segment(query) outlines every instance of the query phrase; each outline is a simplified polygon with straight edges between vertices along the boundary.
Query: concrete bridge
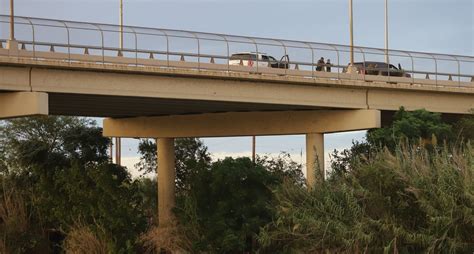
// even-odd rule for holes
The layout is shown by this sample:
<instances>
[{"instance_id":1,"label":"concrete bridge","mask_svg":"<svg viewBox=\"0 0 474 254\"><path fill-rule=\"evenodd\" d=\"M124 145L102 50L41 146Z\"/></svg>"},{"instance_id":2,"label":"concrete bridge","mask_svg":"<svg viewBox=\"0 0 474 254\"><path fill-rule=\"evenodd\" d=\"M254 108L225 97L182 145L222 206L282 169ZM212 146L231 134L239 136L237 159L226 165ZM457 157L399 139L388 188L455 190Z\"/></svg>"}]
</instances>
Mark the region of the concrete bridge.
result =
<instances>
[{"instance_id":1,"label":"concrete bridge","mask_svg":"<svg viewBox=\"0 0 474 254\"><path fill-rule=\"evenodd\" d=\"M409 110L424 108L450 116L466 114L474 107L474 57L392 50L387 51L391 62L405 67L397 72L388 65L386 70L379 71L382 75L368 75L366 62L384 62L385 50L354 46L356 61L363 67L359 72L348 73L346 69L351 48L347 46L308 42L136 27L124 27L122 31L119 26L68 21L18 17L15 22L17 32L15 40L8 40L0 33L0 118L18 117L32 115L63 115L104 117L104 135L112 137L149 137L158 139L159 216L161 225L166 225L171 219L170 209L174 203L174 137L211 137L300 134L306 134L307 173L308 183L315 184L315 169L324 169L324 133L328 133L376 128L389 121L392 112L403 106ZM261 63L257 57L254 64L243 60L236 64L231 64L232 54L246 51L256 55L290 56L285 63L286 68L272 68L269 62ZM331 72L320 71L319 57L333 60ZM8 24L8 16L0 16L0 32ZM121 31L124 35L123 41L119 41Z\"/></svg>"}]
</instances>

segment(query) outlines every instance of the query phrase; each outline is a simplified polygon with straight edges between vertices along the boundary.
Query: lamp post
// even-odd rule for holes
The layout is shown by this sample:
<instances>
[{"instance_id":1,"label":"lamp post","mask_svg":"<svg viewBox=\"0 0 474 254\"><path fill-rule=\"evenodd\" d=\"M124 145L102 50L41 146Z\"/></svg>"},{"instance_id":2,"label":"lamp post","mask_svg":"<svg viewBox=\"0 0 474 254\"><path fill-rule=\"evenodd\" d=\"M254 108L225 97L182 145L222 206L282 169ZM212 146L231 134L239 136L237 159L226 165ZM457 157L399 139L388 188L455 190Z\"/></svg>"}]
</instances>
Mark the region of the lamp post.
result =
<instances>
[{"instance_id":1,"label":"lamp post","mask_svg":"<svg viewBox=\"0 0 474 254\"><path fill-rule=\"evenodd\" d=\"M350 36L350 63L347 69L347 72L353 74L357 73L357 70L354 65L354 48L353 29L353 1L351 0L349 0L349 16Z\"/></svg>"},{"instance_id":2,"label":"lamp post","mask_svg":"<svg viewBox=\"0 0 474 254\"><path fill-rule=\"evenodd\" d=\"M349 10L350 28L350 63L352 67L354 64L354 48L353 31L353 0L349 0Z\"/></svg>"},{"instance_id":3,"label":"lamp post","mask_svg":"<svg viewBox=\"0 0 474 254\"><path fill-rule=\"evenodd\" d=\"M119 15L119 49L118 56L122 56L124 54L122 53L123 47L123 0L120 0ZM116 136L115 141L115 154L116 160L115 160L117 165L121 165L121 138Z\"/></svg>"},{"instance_id":4,"label":"lamp post","mask_svg":"<svg viewBox=\"0 0 474 254\"><path fill-rule=\"evenodd\" d=\"M15 40L14 21L14 0L10 0L10 34L9 38L7 42L7 50L8 48L11 52L19 50L18 49L18 44L16 40Z\"/></svg>"},{"instance_id":5,"label":"lamp post","mask_svg":"<svg viewBox=\"0 0 474 254\"><path fill-rule=\"evenodd\" d=\"M388 36L388 0L385 0L385 61L388 65L389 63L389 58L388 51L389 47Z\"/></svg>"},{"instance_id":6,"label":"lamp post","mask_svg":"<svg viewBox=\"0 0 474 254\"><path fill-rule=\"evenodd\" d=\"M256 136L254 136L256 135L252 136L252 160L255 164L256 158Z\"/></svg>"},{"instance_id":7,"label":"lamp post","mask_svg":"<svg viewBox=\"0 0 474 254\"><path fill-rule=\"evenodd\" d=\"M123 50L123 0L120 0L120 3L119 24L120 27L119 28L120 33L119 38L119 44L120 50Z\"/></svg>"},{"instance_id":8,"label":"lamp post","mask_svg":"<svg viewBox=\"0 0 474 254\"><path fill-rule=\"evenodd\" d=\"M15 39L14 32L14 0L10 0L10 36L9 40L12 41L16 40Z\"/></svg>"}]
</instances>

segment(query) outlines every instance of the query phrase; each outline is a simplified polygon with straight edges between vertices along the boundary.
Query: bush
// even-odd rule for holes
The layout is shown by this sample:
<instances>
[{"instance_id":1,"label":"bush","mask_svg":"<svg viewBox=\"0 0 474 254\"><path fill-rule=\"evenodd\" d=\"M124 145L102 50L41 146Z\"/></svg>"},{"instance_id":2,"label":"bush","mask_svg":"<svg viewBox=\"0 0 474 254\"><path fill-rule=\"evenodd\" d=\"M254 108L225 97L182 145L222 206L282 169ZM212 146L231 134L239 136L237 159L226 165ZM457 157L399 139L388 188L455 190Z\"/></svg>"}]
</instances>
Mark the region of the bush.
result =
<instances>
[{"instance_id":1,"label":"bush","mask_svg":"<svg viewBox=\"0 0 474 254\"><path fill-rule=\"evenodd\" d=\"M44 251L49 250L48 243L41 230L31 220L31 214L23 197L19 192L3 183L0 198L0 249L0 253L34 253L39 250Z\"/></svg>"},{"instance_id":2,"label":"bush","mask_svg":"<svg viewBox=\"0 0 474 254\"><path fill-rule=\"evenodd\" d=\"M413 253L468 253L474 249L474 147L470 144L456 149L437 149L428 151L419 147L399 147L395 153L386 150L378 150L370 159L353 164L351 170L344 174L334 174L329 181L318 185L310 191L295 184L283 184L276 193L276 216L273 222L263 228L258 239L266 248L278 248L289 253L321 253L326 251L342 253L358 253L362 252L377 253L384 252Z\"/></svg>"},{"instance_id":3,"label":"bush","mask_svg":"<svg viewBox=\"0 0 474 254\"><path fill-rule=\"evenodd\" d=\"M113 253L114 248L111 240L106 236L106 232L103 228L99 226L95 226L93 231L90 226L82 223L78 223L73 226L67 234L67 236L64 242L64 249L66 254L106 254Z\"/></svg>"},{"instance_id":4,"label":"bush","mask_svg":"<svg viewBox=\"0 0 474 254\"><path fill-rule=\"evenodd\" d=\"M237 253L251 250L255 248L255 237L258 233L260 228L271 221L273 213L270 205L272 197L272 190L268 187L277 183L277 178L263 167L254 163L248 158L241 158L235 159L228 158L214 163L210 168L204 168L197 171L190 183L190 191L178 198L175 211L179 224L179 232L192 242L190 251L217 253Z\"/></svg>"}]
</instances>

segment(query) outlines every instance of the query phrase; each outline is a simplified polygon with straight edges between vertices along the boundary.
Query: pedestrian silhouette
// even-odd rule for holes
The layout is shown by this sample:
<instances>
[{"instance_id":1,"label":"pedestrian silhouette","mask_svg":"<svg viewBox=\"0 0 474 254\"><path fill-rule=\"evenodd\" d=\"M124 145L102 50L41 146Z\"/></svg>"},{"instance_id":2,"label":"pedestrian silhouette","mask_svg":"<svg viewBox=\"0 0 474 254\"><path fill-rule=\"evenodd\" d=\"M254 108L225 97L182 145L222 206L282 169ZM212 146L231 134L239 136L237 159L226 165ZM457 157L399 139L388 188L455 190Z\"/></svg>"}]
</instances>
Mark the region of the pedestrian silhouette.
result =
<instances>
[{"instance_id":1,"label":"pedestrian silhouette","mask_svg":"<svg viewBox=\"0 0 474 254\"><path fill-rule=\"evenodd\" d=\"M332 64L331 65L330 59L327 59L326 66L326 70L327 72L331 72L331 68Z\"/></svg>"},{"instance_id":2,"label":"pedestrian silhouette","mask_svg":"<svg viewBox=\"0 0 474 254\"><path fill-rule=\"evenodd\" d=\"M325 64L324 59L324 57L322 57L318 60L317 64L316 71L322 71Z\"/></svg>"}]
</instances>

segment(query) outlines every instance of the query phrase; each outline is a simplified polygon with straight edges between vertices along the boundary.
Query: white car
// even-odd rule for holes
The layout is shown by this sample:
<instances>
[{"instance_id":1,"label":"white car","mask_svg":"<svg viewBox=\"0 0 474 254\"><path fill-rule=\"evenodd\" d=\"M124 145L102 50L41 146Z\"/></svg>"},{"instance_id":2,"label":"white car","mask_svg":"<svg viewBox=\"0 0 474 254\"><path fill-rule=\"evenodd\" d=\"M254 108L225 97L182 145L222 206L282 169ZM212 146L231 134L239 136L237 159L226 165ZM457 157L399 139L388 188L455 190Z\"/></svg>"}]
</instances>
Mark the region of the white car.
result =
<instances>
[{"instance_id":1,"label":"white car","mask_svg":"<svg viewBox=\"0 0 474 254\"><path fill-rule=\"evenodd\" d=\"M264 53L246 52L242 52L233 54L232 54L229 60L229 65L240 65L244 66L255 67L258 65L259 68L263 67L266 68L268 67L273 68L279 68L288 69L289 63L289 59L288 55L283 56L279 61L273 57ZM258 62L257 60L258 57Z\"/></svg>"}]
</instances>

